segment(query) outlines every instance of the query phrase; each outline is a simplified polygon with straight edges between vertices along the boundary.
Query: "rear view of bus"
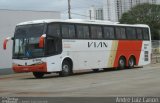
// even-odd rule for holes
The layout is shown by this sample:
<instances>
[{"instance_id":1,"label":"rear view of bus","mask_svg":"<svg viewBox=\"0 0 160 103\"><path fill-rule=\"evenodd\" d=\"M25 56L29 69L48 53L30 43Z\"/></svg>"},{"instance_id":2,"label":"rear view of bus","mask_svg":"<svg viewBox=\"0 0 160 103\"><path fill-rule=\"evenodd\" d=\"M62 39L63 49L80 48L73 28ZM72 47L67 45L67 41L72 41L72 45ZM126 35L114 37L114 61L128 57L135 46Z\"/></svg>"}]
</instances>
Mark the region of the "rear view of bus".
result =
<instances>
[{"instance_id":1,"label":"rear view of bus","mask_svg":"<svg viewBox=\"0 0 160 103\"><path fill-rule=\"evenodd\" d=\"M6 38L3 45L4 49L6 49L6 45L8 40L13 39L13 65L12 67L14 71L18 73L27 72L33 72L33 75L37 78L42 78L45 74L54 72L58 73L62 76L67 76L73 73L74 70L79 70L92 69L96 71L100 68L117 68L117 67L122 69L127 68L132 68L136 65L141 66L149 64L151 61L151 36L149 27L146 25L136 25L116 24L104 22L91 21L57 20L39 20L35 21L32 21L21 23L17 25L15 30L14 37Z\"/></svg>"}]
</instances>

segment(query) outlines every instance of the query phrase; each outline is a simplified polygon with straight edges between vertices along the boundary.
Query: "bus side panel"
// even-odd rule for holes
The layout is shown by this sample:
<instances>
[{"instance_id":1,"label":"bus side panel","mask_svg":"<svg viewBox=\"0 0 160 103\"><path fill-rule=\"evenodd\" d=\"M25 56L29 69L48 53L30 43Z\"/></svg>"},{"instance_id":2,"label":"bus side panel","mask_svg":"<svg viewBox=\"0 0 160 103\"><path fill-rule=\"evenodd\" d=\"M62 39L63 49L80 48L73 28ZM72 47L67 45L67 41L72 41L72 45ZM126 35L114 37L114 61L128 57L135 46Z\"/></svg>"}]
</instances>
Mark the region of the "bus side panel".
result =
<instances>
[{"instance_id":1,"label":"bus side panel","mask_svg":"<svg viewBox=\"0 0 160 103\"><path fill-rule=\"evenodd\" d=\"M75 60L79 62L76 63L77 65L75 69L81 70L80 69L82 70L83 69L90 69L99 68L103 68L107 67L107 60L109 59L107 59L109 55L108 56L109 52L110 51L95 51L89 52L90 51L86 52L81 52L77 53L78 60Z\"/></svg>"},{"instance_id":2,"label":"bus side panel","mask_svg":"<svg viewBox=\"0 0 160 103\"><path fill-rule=\"evenodd\" d=\"M108 60L106 68L109 68L114 67L114 64L117 52L118 44L119 41L117 40L113 40L111 44L112 45L109 50L108 53L109 51L109 57L107 57L107 62Z\"/></svg>"},{"instance_id":3,"label":"bus side panel","mask_svg":"<svg viewBox=\"0 0 160 103\"><path fill-rule=\"evenodd\" d=\"M56 55L48 57L47 56L46 62L47 60L47 68L48 72L54 72L61 71L61 64L62 58L62 54L58 55Z\"/></svg>"},{"instance_id":4,"label":"bus side panel","mask_svg":"<svg viewBox=\"0 0 160 103\"><path fill-rule=\"evenodd\" d=\"M143 41L141 55L140 53L140 58L138 66L141 66L146 65L151 63L151 42L149 41Z\"/></svg>"},{"instance_id":5,"label":"bus side panel","mask_svg":"<svg viewBox=\"0 0 160 103\"><path fill-rule=\"evenodd\" d=\"M97 68L107 68L108 66L109 58L112 51L111 52L112 46L112 40L63 40L63 48L64 48L63 52L67 52L67 56L71 57L73 60L73 69L76 70L90 69Z\"/></svg>"},{"instance_id":6,"label":"bus side panel","mask_svg":"<svg viewBox=\"0 0 160 103\"><path fill-rule=\"evenodd\" d=\"M118 62L120 57L123 56L126 58L126 64L128 64L128 61L131 55L134 55L136 59L136 64L140 63L139 62L140 55L142 47L142 41L140 41L136 40L138 41L133 40L135 41L127 40L119 40L118 45L116 56L114 63L114 67L118 67Z\"/></svg>"}]
</instances>

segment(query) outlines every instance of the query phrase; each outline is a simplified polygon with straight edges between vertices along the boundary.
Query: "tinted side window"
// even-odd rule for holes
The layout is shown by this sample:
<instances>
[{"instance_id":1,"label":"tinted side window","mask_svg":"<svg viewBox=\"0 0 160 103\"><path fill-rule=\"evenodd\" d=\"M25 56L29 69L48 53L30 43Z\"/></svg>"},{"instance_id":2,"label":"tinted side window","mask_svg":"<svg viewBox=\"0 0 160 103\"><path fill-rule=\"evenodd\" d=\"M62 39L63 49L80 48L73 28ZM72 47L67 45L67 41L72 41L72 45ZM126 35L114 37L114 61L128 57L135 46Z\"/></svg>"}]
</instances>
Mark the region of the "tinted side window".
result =
<instances>
[{"instance_id":1,"label":"tinted side window","mask_svg":"<svg viewBox=\"0 0 160 103\"><path fill-rule=\"evenodd\" d=\"M144 39L143 38L143 32L141 28L137 28L136 31L137 29L137 38L140 40Z\"/></svg>"},{"instance_id":2,"label":"tinted side window","mask_svg":"<svg viewBox=\"0 0 160 103\"><path fill-rule=\"evenodd\" d=\"M115 38L114 33L114 28L112 27L104 27L104 38L107 39L114 39Z\"/></svg>"},{"instance_id":3,"label":"tinted side window","mask_svg":"<svg viewBox=\"0 0 160 103\"><path fill-rule=\"evenodd\" d=\"M143 34L144 40L149 40L149 30L146 28L143 29Z\"/></svg>"},{"instance_id":4,"label":"tinted side window","mask_svg":"<svg viewBox=\"0 0 160 103\"><path fill-rule=\"evenodd\" d=\"M84 25L79 25L75 26L77 27L77 37L80 39L88 39L89 37L89 27Z\"/></svg>"},{"instance_id":5,"label":"tinted side window","mask_svg":"<svg viewBox=\"0 0 160 103\"><path fill-rule=\"evenodd\" d=\"M116 35L117 39L126 39L125 28L123 27L116 27Z\"/></svg>"},{"instance_id":6,"label":"tinted side window","mask_svg":"<svg viewBox=\"0 0 160 103\"><path fill-rule=\"evenodd\" d=\"M74 25L70 24L63 24L62 27L62 37L65 38L72 38L70 39L75 38L75 29Z\"/></svg>"},{"instance_id":7,"label":"tinted side window","mask_svg":"<svg viewBox=\"0 0 160 103\"><path fill-rule=\"evenodd\" d=\"M91 26L91 38L96 39L101 39L102 37L102 30L101 26Z\"/></svg>"},{"instance_id":8,"label":"tinted side window","mask_svg":"<svg viewBox=\"0 0 160 103\"><path fill-rule=\"evenodd\" d=\"M126 30L127 38L130 39L136 39L136 32L135 28L127 27Z\"/></svg>"},{"instance_id":9,"label":"tinted side window","mask_svg":"<svg viewBox=\"0 0 160 103\"><path fill-rule=\"evenodd\" d=\"M60 38L52 37L48 36L46 40L46 50L45 48L46 52L46 55L51 55L60 54L62 51L62 39Z\"/></svg>"},{"instance_id":10,"label":"tinted side window","mask_svg":"<svg viewBox=\"0 0 160 103\"><path fill-rule=\"evenodd\" d=\"M47 35L55 37L60 37L60 25L58 24L49 24L47 30Z\"/></svg>"}]
</instances>

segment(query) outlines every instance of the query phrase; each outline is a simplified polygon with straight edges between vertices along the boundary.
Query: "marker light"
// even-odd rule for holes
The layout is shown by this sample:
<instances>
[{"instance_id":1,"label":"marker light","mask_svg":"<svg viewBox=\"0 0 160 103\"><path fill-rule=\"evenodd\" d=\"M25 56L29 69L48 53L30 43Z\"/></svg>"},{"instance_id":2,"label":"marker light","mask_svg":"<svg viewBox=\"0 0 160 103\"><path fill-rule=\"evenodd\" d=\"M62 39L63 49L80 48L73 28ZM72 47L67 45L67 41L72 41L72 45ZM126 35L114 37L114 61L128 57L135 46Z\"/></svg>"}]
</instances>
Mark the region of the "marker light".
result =
<instances>
[{"instance_id":1,"label":"marker light","mask_svg":"<svg viewBox=\"0 0 160 103\"><path fill-rule=\"evenodd\" d=\"M3 45L3 49L6 50L7 46L7 42L12 38L10 37L8 37L4 40Z\"/></svg>"}]
</instances>

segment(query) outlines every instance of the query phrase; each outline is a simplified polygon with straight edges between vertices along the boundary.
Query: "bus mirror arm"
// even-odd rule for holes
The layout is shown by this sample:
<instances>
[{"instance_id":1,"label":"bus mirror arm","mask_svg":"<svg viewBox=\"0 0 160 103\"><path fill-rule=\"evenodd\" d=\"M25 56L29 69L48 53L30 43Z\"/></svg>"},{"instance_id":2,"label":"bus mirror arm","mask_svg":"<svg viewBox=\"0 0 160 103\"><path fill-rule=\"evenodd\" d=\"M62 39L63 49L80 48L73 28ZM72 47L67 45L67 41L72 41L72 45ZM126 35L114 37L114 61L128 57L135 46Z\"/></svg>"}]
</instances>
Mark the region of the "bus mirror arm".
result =
<instances>
[{"instance_id":1,"label":"bus mirror arm","mask_svg":"<svg viewBox=\"0 0 160 103\"><path fill-rule=\"evenodd\" d=\"M7 47L7 43L9 40L13 40L13 37L8 37L4 40L3 44L3 48L5 51Z\"/></svg>"},{"instance_id":2,"label":"bus mirror arm","mask_svg":"<svg viewBox=\"0 0 160 103\"><path fill-rule=\"evenodd\" d=\"M40 37L39 42L39 48L43 48L44 46L44 41L46 37L46 34L44 34Z\"/></svg>"}]
</instances>

